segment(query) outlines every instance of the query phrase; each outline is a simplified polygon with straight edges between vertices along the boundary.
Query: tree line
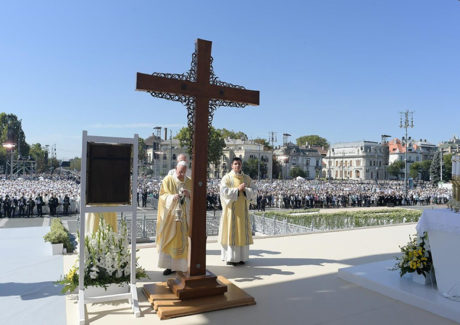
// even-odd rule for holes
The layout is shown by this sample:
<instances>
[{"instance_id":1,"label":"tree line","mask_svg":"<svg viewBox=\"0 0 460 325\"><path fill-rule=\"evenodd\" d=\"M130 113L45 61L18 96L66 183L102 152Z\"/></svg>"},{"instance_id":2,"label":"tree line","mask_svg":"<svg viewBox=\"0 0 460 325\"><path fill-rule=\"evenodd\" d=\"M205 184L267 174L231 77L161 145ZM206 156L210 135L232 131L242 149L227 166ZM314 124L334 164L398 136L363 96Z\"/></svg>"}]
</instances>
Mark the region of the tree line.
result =
<instances>
[{"instance_id":1,"label":"tree line","mask_svg":"<svg viewBox=\"0 0 460 325\"><path fill-rule=\"evenodd\" d=\"M426 181L430 181L436 184L441 180L441 163L442 165L442 180L447 182L451 180L452 176L452 154L448 154L442 155L442 164L441 161L441 152L436 152L432 160L426 160L419 162L413 162L410 166L408 172L408 177L415 179L420 179ZM397 160L390 164L387 168L388 173L392 176L399 179L404 177L405 162L402 160Z\"/></svg>"}]
</instances>

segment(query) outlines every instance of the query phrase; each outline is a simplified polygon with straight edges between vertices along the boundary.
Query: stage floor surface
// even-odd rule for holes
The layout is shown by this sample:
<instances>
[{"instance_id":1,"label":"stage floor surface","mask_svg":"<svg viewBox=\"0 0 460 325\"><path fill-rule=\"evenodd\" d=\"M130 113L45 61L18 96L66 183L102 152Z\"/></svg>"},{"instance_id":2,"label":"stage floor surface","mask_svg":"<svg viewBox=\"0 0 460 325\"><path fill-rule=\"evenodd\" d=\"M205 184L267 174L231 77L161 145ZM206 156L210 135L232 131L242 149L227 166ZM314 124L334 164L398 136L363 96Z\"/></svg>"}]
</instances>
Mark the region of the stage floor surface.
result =
<instances>
[{"instance_id":1,"label":"stage floor surface","mask_svg":"<svg viewBox=\"0 0 460 325\"><path fill-rule=\"evenodd\" d=\"M25 227L23 228L0 228L0 324L4 325L37 324L61 325L66 324L66 297L61 292L61 286L55 284L55 281L59 280L63 273L63 255L51 256L51 244L44 242L43 236L49 231L49 227Z\"/></svg>"}]
</instances>

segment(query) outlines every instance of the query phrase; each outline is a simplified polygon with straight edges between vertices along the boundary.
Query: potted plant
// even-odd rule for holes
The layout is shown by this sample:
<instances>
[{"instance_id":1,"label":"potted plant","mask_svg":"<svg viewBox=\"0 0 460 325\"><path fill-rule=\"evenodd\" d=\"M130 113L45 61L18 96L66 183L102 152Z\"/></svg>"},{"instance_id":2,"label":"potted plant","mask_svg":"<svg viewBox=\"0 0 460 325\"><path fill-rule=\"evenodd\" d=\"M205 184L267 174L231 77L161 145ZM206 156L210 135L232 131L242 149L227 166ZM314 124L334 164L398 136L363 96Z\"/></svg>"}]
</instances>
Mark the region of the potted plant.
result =
<instances>
[{"instance_id":1,"label":"potted plant","mask_svg":"<svg viewBox=\"0 0 460 325\"><path fill-rule=\"evenodd\" d=\"M52 244L52 255L62 254L64 247L68 253L73 252L74 246L71 240L70 236L71 236L67 229L62 224L61 220L57 219L52 219L51 223L50 230L44 237L44 240Z\"/></svg>"},{"instance_id":2,"label":"potted plant","mask_svg":"<svg viewBox=\"0 0 460 325\"><path fill-rule=\"evenodd\" d=\"M99 229L93 234L85 236L85 259L84 284L86 289L85 296L99 296L105 294L113 294L117 293L128 292L128 285L130 281L131 265L131 254L129 249L128 234L126 223L122 221L119 233L114 232L111 226L106 224L101 217ZM72 292L79 286L79 276L78 259L70 271L58 283L64 285L62 293ZM147 278L146 271L142 267L138 266L136 260L136 279Z\"/></svg>"}]
</instances>

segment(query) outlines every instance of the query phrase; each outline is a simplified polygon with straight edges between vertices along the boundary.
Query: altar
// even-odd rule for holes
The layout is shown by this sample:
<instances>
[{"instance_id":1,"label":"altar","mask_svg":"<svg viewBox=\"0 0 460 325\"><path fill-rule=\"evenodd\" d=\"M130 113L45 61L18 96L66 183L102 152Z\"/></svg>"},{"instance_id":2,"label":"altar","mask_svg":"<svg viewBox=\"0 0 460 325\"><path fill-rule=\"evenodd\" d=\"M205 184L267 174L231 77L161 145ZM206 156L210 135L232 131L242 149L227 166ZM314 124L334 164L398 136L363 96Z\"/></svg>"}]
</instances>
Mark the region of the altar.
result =
<instances>
[{"instance_id":1,"label":"altar","mask_svg":"<svg viewBox=\"0 0 460 325\"><path fill-rule=\"evenodd\" d=\"M431 250L436 279L438 290L443 296L456 301L460 301L460 213L456 213L448 209L436 209L432 210L425 210L422 215L416 227L417 233L421 236L424 232L428 232L429 243Z\"/></svg>"}]
</instances>

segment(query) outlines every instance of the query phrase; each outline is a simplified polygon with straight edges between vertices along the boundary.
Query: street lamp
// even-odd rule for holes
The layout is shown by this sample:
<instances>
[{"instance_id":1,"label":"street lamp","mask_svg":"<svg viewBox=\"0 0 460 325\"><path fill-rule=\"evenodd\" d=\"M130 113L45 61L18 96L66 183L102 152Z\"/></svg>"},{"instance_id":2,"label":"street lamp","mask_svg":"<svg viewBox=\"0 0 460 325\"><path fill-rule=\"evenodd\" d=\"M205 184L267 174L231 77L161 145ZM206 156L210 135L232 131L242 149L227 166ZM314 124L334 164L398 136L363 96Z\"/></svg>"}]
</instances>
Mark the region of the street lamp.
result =
<instances>
[{"instance_id":1,"label":"street lamp","mask_svg":"<svg viewBox=\"0 0 460 325\"><path fill-rule=\"evenodd\" d=\"M10 150L10 170L10 175L12 179L13 173L13 151L15 146L16 145L8 140L6 141L8 142L3 143L3 146L7 151ZM7 171L5 167L5 174L7 174Z\"/></svg>"},{"instance_id":2,"label":"street lamp","mask_svg":"<svg viewBox=\"0 0 460 325\"><path fill-rule=\"evenodd\" d=\"M413 112L411 111L406 110L405 112L400 112L400 128L404 128L405 130L405 166L404 181L404 185L406 200L407 198L407 157L408 147L409 141L407 133L407 129L408 127L412 128L414 127L413 118ZM403 117L404 115L404 119L403 121Z\"/></svg>"},{"instance_id":3,"label":"street lamp","mask_svg":"<svg viewBox=\"0 0 460 325\"><path fill-rule=\"evenodd\" d=\"M258 181L260 181L260 148L261 144L258 144Z\"/></svg>"}]
</instances>

